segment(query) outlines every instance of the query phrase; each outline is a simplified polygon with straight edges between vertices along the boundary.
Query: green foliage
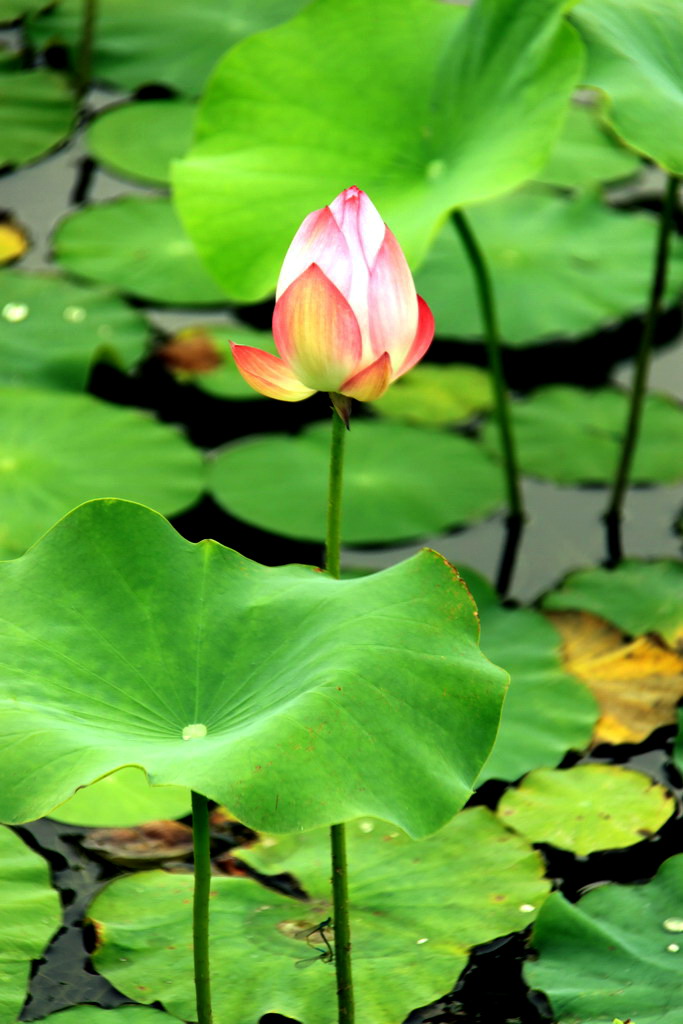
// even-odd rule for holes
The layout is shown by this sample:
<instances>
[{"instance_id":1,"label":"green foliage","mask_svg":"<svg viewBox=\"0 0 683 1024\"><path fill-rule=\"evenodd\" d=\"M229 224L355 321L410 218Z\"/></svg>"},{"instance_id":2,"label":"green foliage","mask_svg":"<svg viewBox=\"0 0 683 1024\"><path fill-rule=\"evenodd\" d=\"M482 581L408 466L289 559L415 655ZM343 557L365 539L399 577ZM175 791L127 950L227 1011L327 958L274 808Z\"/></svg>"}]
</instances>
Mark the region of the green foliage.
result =
<instances>
[{"instance_id":1,"label":"green foliage","mask_svg":"<svg viewBox=\"0 0 683 1024\"><path fill-rule=\"evenodd\" d=\"M471 418L474 413L489 410L493 407L493 396L489 373L479 367L462 364L440 365L422 363L418 365L408 374L396 381L382 397L371 404L371 410L389 419L430 427L441 427L454 425Z\"/></svg>"},{"instance_id":2,"label":"green foliage","mask_svg":"<svg viewBox=\"0 0 683 1024\"><path fill-rule=\"evenodd\" d=\"M630 177L640 169L642 163L633 153L619 145L612 135L603 129L599 123L594 105L582 102L571 105L561 134L556 143L546 164L535 177L538 181L561 188L567 188L575 190L588 189L596 185Z\"/></svg>"},{"instance_id":3,"label":"green foliage","mask_svg":"<svg viewBox=\"0 0 683 1024\"><path fill-rule=\"evenodd\" d=\"M498 469L475 442L452 434L393 423L360 420L353 422L345 459L343 503L343 543L350 544L384 543L423 536L488 515L502 505L502 486ZM321 484L327 472L330 425L321 421L294 438L283 434L263 435L241 440L224 448L209 465L209 487L216 500L233 515L268 531L311 541L325 539L326 499ZM444 481L453 481L453 486L444 486Z\"/></svg>"},{"instance_id":4,"label":"green foliage","mask_svg":"<svg viewBox=\"0 0 683 1024\"><path fill-rule=\"evenodd\" d=\"M680 964L682 954L679 931L683 915L683 854L665 861L652 881L638 885L604 885L588 893L576 904L569 903L558 892L550 896L541 909L532 936L532 942L539 955L538 959L527 963L524 972L529 985L547 992L558 1024L599 1024L617 1014L643 1024L678 1024L683 993Z\"/></svg>"},{"instance_id":5,"label":"green foliage","mask_svg":"<svg viewBox=\"0 0 683 1024\"><path fill-rule=\"evenodd\" d=\"M371 813L393 821L417 837L435 831L463 805L494 739L508 678L480 653L474 605L456 573L441 557L428 550L393 568L363 579L338 581L306 567L265 568L209 540L194 546L180 537L160 516L138 505L110 500L84 504L60 523L21 560L0 565L0 616L3 656L0 680L6 745L0 809L2 820L25 821L49 812L80 786L123 765L144 767L153 784L185 785L223 803L250 826L287 833ZM24 785L29 765L34 783Z\"/></svg>"},{"instance_id":6,"label":"green foliage","mask_svg":"<svg viewBox=\"0 0 683 1024\"><path fill-rule=\"evenodd\" d=\"M470 947L529 924L547 896L549 885L539 856L524 842L503 828L488 809L477 808L463 812L432 838L416 843L380 821L361 819L348 825L351 925L356 956L354 970L359 1024L384 1024L403 1019L410 1009L444 994L465 965ZM263 873L293 872L310 896L309 902L298 902L262 889L250 880L213 877L210 927L215 961L223 966L213 974L217 1024L241 1019L258 1020L263 1013L276 1012L315 1024L328 1024L335 986L333 969L314 960L308 970L295 970L297 962L315 957L316 936L308 944L304 934L329 916L329 839L325 830L279 840L272 838L238 854ZM192 878L154 873L116 880L99 895L88 913L103 925L104 943L95 958L96 967L118 988L135 999L158 1000L183 1020L194 1016L190 932ZM139 914L142 901L148 913Z\"/></svg>"},{"instance_id":7,"label":"green foliage","mask_svg":"<svg viewBox=\"0 0 683 1024\"><path fill-rule=\"evenodd\" d=\"M225 303L225 295L204 268L177 220L169 201L165 197L127 196L116 200L88 207L68 216L58 225L53 238L55 260L61 267L76 275L117 289L125 293L153 302L180 305L207 305Z\"/></svg>"},{"instance_id":8,"label":"green foliage","mask_svg":"<svg viewBox=\"0 0 683 1024\"><path fill-rule=\"evenodd\" d=\"M59 927L61 917L59 897L50 884L50 874L47 862L27 847L19 837L8 828L0 827L0 980L0 1020L9 1024L17 1019L25 1000L27 982L30 975L31 961L40 957L52 936Z\"/></svg>"},{"instance_id":9,"label":"green foliage","mask_svg":"<svg viewBox=\"0 0 683 1024\"><path fill-rule=\"evenodd\" d=\"M126 767L110 774L80 789L64 803L53 809L50 816L58 821L80 826L114 828L130 827L140 825L151 820L180 818L190 813L191 800L189 791L181 787L167 786L150 787L144 773L138 768Z\"/></svg>"},{"instance_id":10,"label":"green foliage","mask_svg":"<svg viewBox=\"0 0 683 1024\"><path fill-rule=\"evenodd\" d=\"M490 267L503 341L514 348L555 339L579 337L643 311L647 303L657 222L650 214L614 211L592 196L569 199L537 192L524 191L474 208L468 216ZM416 287L433 309L439 338L481 339L482 323L472 271L461 243L452 225L447 223L416 276ZM665 304L674 305L683 290L683 251L677 243L673 249Z\"/></svg>"},{"instance_id":11,"label":"green foliage","mask_svg":"<svg viewBox=\"0 0 683 1024\"><path fill-rule=\"evenodd\" d=\"M28 70L0 71L0 168L28 163L41 157L64 141L75 124L76 105L66 80L61 76L42 68Z\"/></svg>"},{"instance_id":12,"label":"green foliage","mask_svg":"<svg viewBox=\"0 0 683 1024\"><path fill-rule=\"evenodd\" d=\"M303 217L353 183L367 191L402 244L411 263L420 263L448 210L505 192L540 170L561 127L569 97L580 73L580 49L572 29L562 21L563 0L519 4L519 0L481 0L470 8L419 0L318 0L286 24L245 41L220 63L199 106L196 146L175 166L173 181L181 217L211 269L235 301L257 301L273 291L284 252Z\"/></svg>"},{"instance_id":13,"label":"green foliage","mask_svg":"<svg viewBox=\"0 0 683 1024\"><path fill-rule=\"evenodd\" d=\"M169 181L170 160L184 155L192 140L192 129L197 104L179 99L128 103L106 110L93 120L87 129L87 144L91 155L106 167L123 176L157 184L165 184Z\"/></svg>"},{"instance_id":14,"label":"green foliage","mask_svg":"<svg viewBox=\"0 0 683 1024\"><path fill-rule=\"evenodd\" d=\"M92 365L101 358L128 369L142 358L150 329L144 319L118 296L102 288L86 287L56 276L43 273L29 273L6 269L0 272L0 379L3 384L21 384L67 390L83 390L86 386Z\"/></svg>"}]
</instances>

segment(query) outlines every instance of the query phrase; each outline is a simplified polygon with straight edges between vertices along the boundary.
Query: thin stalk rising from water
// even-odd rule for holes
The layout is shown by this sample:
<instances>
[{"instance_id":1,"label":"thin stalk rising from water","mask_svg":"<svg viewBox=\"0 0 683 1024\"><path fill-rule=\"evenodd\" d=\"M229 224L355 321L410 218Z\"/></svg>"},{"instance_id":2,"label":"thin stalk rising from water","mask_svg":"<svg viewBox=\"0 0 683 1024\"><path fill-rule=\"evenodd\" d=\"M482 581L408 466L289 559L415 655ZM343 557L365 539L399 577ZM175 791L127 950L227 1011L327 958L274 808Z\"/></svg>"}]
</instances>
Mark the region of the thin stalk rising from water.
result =
<instances>
[{"instance_id":1,"label":"thin stalk rising from water","mask_svg":"<svg viewBox=\"0 0 683 1024\"><path fill-rule=\"evenodd\" d=\"M626 431L614 482L610 501L604 517L607 528L609 561L614 565L621 560L621 522L625 497L641 424L653 344L661 308L666 282L670 238L673 225L677 190L679 179L671 175L668 180L661 212L649 302L637 357Z\"/></svg>"},{"instance_id":2,"label":"thin stalk rising from water","mask_svg":"<svg viewBox=\"0 0 683 1024\"><path fill-rule=\"evenodd\" d=\"M81 100L88 89L92 75L92 58L94 42L95 24L97 9L97 0L83 0L83 9L80 38L76 56L75 77L75 83L78 99Z\"/></svg>"},{"instance_id":3,"label":"thin stalk rising from water","mask_svg":"<svg viewBox=\"0 0 683 1024\"><path fill-rule=\"evenodd\" d=\"M330 834L332 869L333 914L335 963L337 983L338 1017L339 1024L354 1024L354 1004L352 978L351 949L348 897L348 881L344 823L331 826ZM340 575L341 510L344 448L346 426L339 411L333 410L332 422L325 563L326 570L337 579Z\"/></svg>"},{"instance_id":4,"label":"thin stalk rising from water","mask_svg":"<svg viewBox=\"0 0 683 1024\"><path fill-rule=\"evenodd\" d=\"M205 797L192 790L192 818L194 853L193 943L195 984L198 1024L212 1024L209 949L209 901L211 878L211 866L208 803Z\"/></svg>"}]
</instances>

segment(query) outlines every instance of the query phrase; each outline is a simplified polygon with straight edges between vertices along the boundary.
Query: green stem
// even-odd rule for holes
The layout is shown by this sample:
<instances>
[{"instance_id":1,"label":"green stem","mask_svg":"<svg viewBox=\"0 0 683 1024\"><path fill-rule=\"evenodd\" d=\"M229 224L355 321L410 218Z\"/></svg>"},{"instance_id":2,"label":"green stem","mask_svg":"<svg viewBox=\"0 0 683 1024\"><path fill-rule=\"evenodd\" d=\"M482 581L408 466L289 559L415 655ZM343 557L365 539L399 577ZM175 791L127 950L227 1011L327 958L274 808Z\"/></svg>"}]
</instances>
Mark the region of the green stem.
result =
<instances>
[{"instance_id":1,"label":"green stem","mask_svg":"<svg viewBox=\"0 0 683 1024\"><path fill-rule=\"evenodd\" d=\"M348 879L344 823L331 826L330 832L331 852L335 964L337 983L338 1024L354 1024L354 1004L352 978L351 947L348 896ZM330 463L325 564L326 570L337 579L340 574L341 512L344 446L346 426L339 412L333 411Z\"/></svg>"},{"instance_id":2,"label":"green stem","mask_svg":"<svg viewBox=\"0 0 683 1024\"><path fill-rule=\"evenodd\" d=\"M194 859L193 942L197 1019L200 1024L211 1024L212 1018L210 984L209 942L209 900L211 880L211 865L208 805L206 797L192 791L192 811Z\"/></svg>"},{"instance_id":3,"label":"green stem","mask_svg":"<svg viewBox=\"0 0 683 1024\"><path fill-rule=\"evenodd\" d=\"M81 26L81 34L76 58L75 77L75 83L78 99L81 100L88 89L91 78L95 23L97 7L97 0L83 0L83 14Z\"/></svg>"},{"instance_id":4,"label":"green stem","mask_svg":"<svg viewBox=\"0 0 683 1024\"><path fill-rule=\"evenodd\" d=\"M493 381L496 420L498 425L505 472L509 515L520 522L524 517L524 513L509 407L509 401L502 367L501 346L491 279L482 251L462 211L457 210L452 212L452 219L468 256L475 278L487 349L489 365Z\"/></svg>"},{"instance_id":5,"label":"green stem","mask_svg":"<svg viewBox=\"0 0 683 1024\"><path fill-rule=\"evenodd\" d=\"M649 302L638 352L626 431L615 478L610 502L604 516L609 528L611 524L614 538L613 546L620 548L619 525L622 517L623 506L641 423L653 343L662 304L662 299L666 283L669 244L674 218L678 180L674 175L669 177L660 218L655 260Z\"/></svg>"}]
</instances>

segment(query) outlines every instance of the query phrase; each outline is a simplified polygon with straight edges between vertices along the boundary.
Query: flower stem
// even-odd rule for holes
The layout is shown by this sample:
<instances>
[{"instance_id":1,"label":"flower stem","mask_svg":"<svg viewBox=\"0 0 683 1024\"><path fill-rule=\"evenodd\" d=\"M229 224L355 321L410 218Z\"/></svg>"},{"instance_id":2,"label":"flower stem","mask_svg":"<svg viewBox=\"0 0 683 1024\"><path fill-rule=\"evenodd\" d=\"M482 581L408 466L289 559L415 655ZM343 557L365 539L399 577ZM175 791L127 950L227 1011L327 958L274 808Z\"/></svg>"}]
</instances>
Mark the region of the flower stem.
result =
<instances>
[{"instance_id":1,"label":"flower stem","mask_svg":"<svg viewBox=\"0 0 683 1024\"><path fill-rule=\"evenodd\" d=\"M330 835L331 848L334 940L335 962L337 985L338 1024L354 1024L354 1004L352 978L350 928L348 898L348 880L344 823L331 826ZM336 409L333 413L330 460L325 566L328 573L337 579L340 575L341 511L344 448L346 425L340 413Z\"/></svg>"},{"instance_id":2,"label":"flower stem","mask_svg":"<svg viewBox=\"0 0 683 1024\"><path fill-rule=\"evenodd\" d=\"M653 342L661 309L667 274L669 244L673 223L679 179L671 175L668 181L660 217L655 260L649 302L637 357L627 425L614 482L610 502L604 516L608 535L609 560L613 565L621 561L621 534L620 527L625 497L641 424Z\"/></svg>"},{"instance_id":3,"label":"flower stem","mask_svg":"<svg viewBox=\"0 0 683 1024\"><path fill-rule=\"evenodd\" d=\"M493 382L496 419L498 426L505 473L509 518L519 525L525 519L509 406L502 365L500 335L498 325L491 278L482 252L469 224L462 211L456 209L452 214L452 219L469 259L475 279L483 324L489 364Z\"/></svg>"},{"instance_id":4,"label":"flower stem","mask_svg":"<svg viewBox=\"0 0 683 1024\"><path fill-rule=\"evenodd\" d=\"M97 10L97 0L82 0L83 8L80 39L76 57L75 78L75 83L78 99L81 100L87 91L90 82L92 70L92 56L94 40L95 21Z\"/></svg>"},{"instance_id":5,"label":"flower stem","mask_svg":"<svg viewBox=\"0 0 683 1024\"><path fill-rule=\"evenodd\" d=\"M211 1024L212 1020L210 985L209 940L209 901L211 878L211 866L208 803L204 796L192 791L192 815L195 875L193 909L193 940L195 985L198 1024Z\"/></svg>"}]
</instances>

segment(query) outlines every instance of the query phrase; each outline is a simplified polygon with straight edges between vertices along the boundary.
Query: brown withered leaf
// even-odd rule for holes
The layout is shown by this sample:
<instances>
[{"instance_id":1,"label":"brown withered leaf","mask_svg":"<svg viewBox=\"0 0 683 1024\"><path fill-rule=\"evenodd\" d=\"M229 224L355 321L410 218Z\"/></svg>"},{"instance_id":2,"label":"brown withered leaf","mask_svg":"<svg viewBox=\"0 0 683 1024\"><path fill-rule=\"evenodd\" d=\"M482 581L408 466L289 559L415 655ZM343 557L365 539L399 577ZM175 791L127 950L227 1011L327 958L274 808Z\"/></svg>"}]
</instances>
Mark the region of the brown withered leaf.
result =
<instances>
[{"instance_id":1,"label":"brown withered leaf","mask_svg":"<svg viewBox=\"0 0 683 1024\"><path fill-rule=\"evenodd\" d=\"M157 349L157 354L163 361L170 371L182 375L194 375L209 372L215 369L224 362L224 357L209 333L202 328L190 327L180 331L166 343Z\"/></svg>"},{"instance_id":2,"label":"brown withered leaf","mask_svg":"<svg viewBox=\"0 0 683 1024\"><path fill-rule=\"evenodd\" d=\"M193 846L192 829L182 823L170 820L158 820L133 828L94 829L81 841L84 847L119 865L138 867L145 865L155 866L160 862L168 859L185 857L192 854Z\"/></svg>"},{"instance_id":3,"label":"brown withered leaf","mask_svg":"<svg viewBox=\"0 0 683 1024\"><path fill-rule=\"evenodd\" d=\"M9 263L21 257L27 251L29 243L27 236L23 229L15 222L10 219L2 219L0 222L0 266Z\"/></svg>"},{"instance_id":4,"label":"brown withered leaf","mask_svg":"<svg viewBox=\"0 0 683 1024\"><path fill-rule=\"evenodd\" d=\"M655 637L648 635L629 640L615 627L598 616L584 612L554 612L545 614L563 636L562 654L565 668L587 684L598 701L601 713L592 738L592 746L602 743L616 744L641 742L656 729L676 722L676 704L683 696L683 657L666 646Z\"/></svg>"}]
</instances>

